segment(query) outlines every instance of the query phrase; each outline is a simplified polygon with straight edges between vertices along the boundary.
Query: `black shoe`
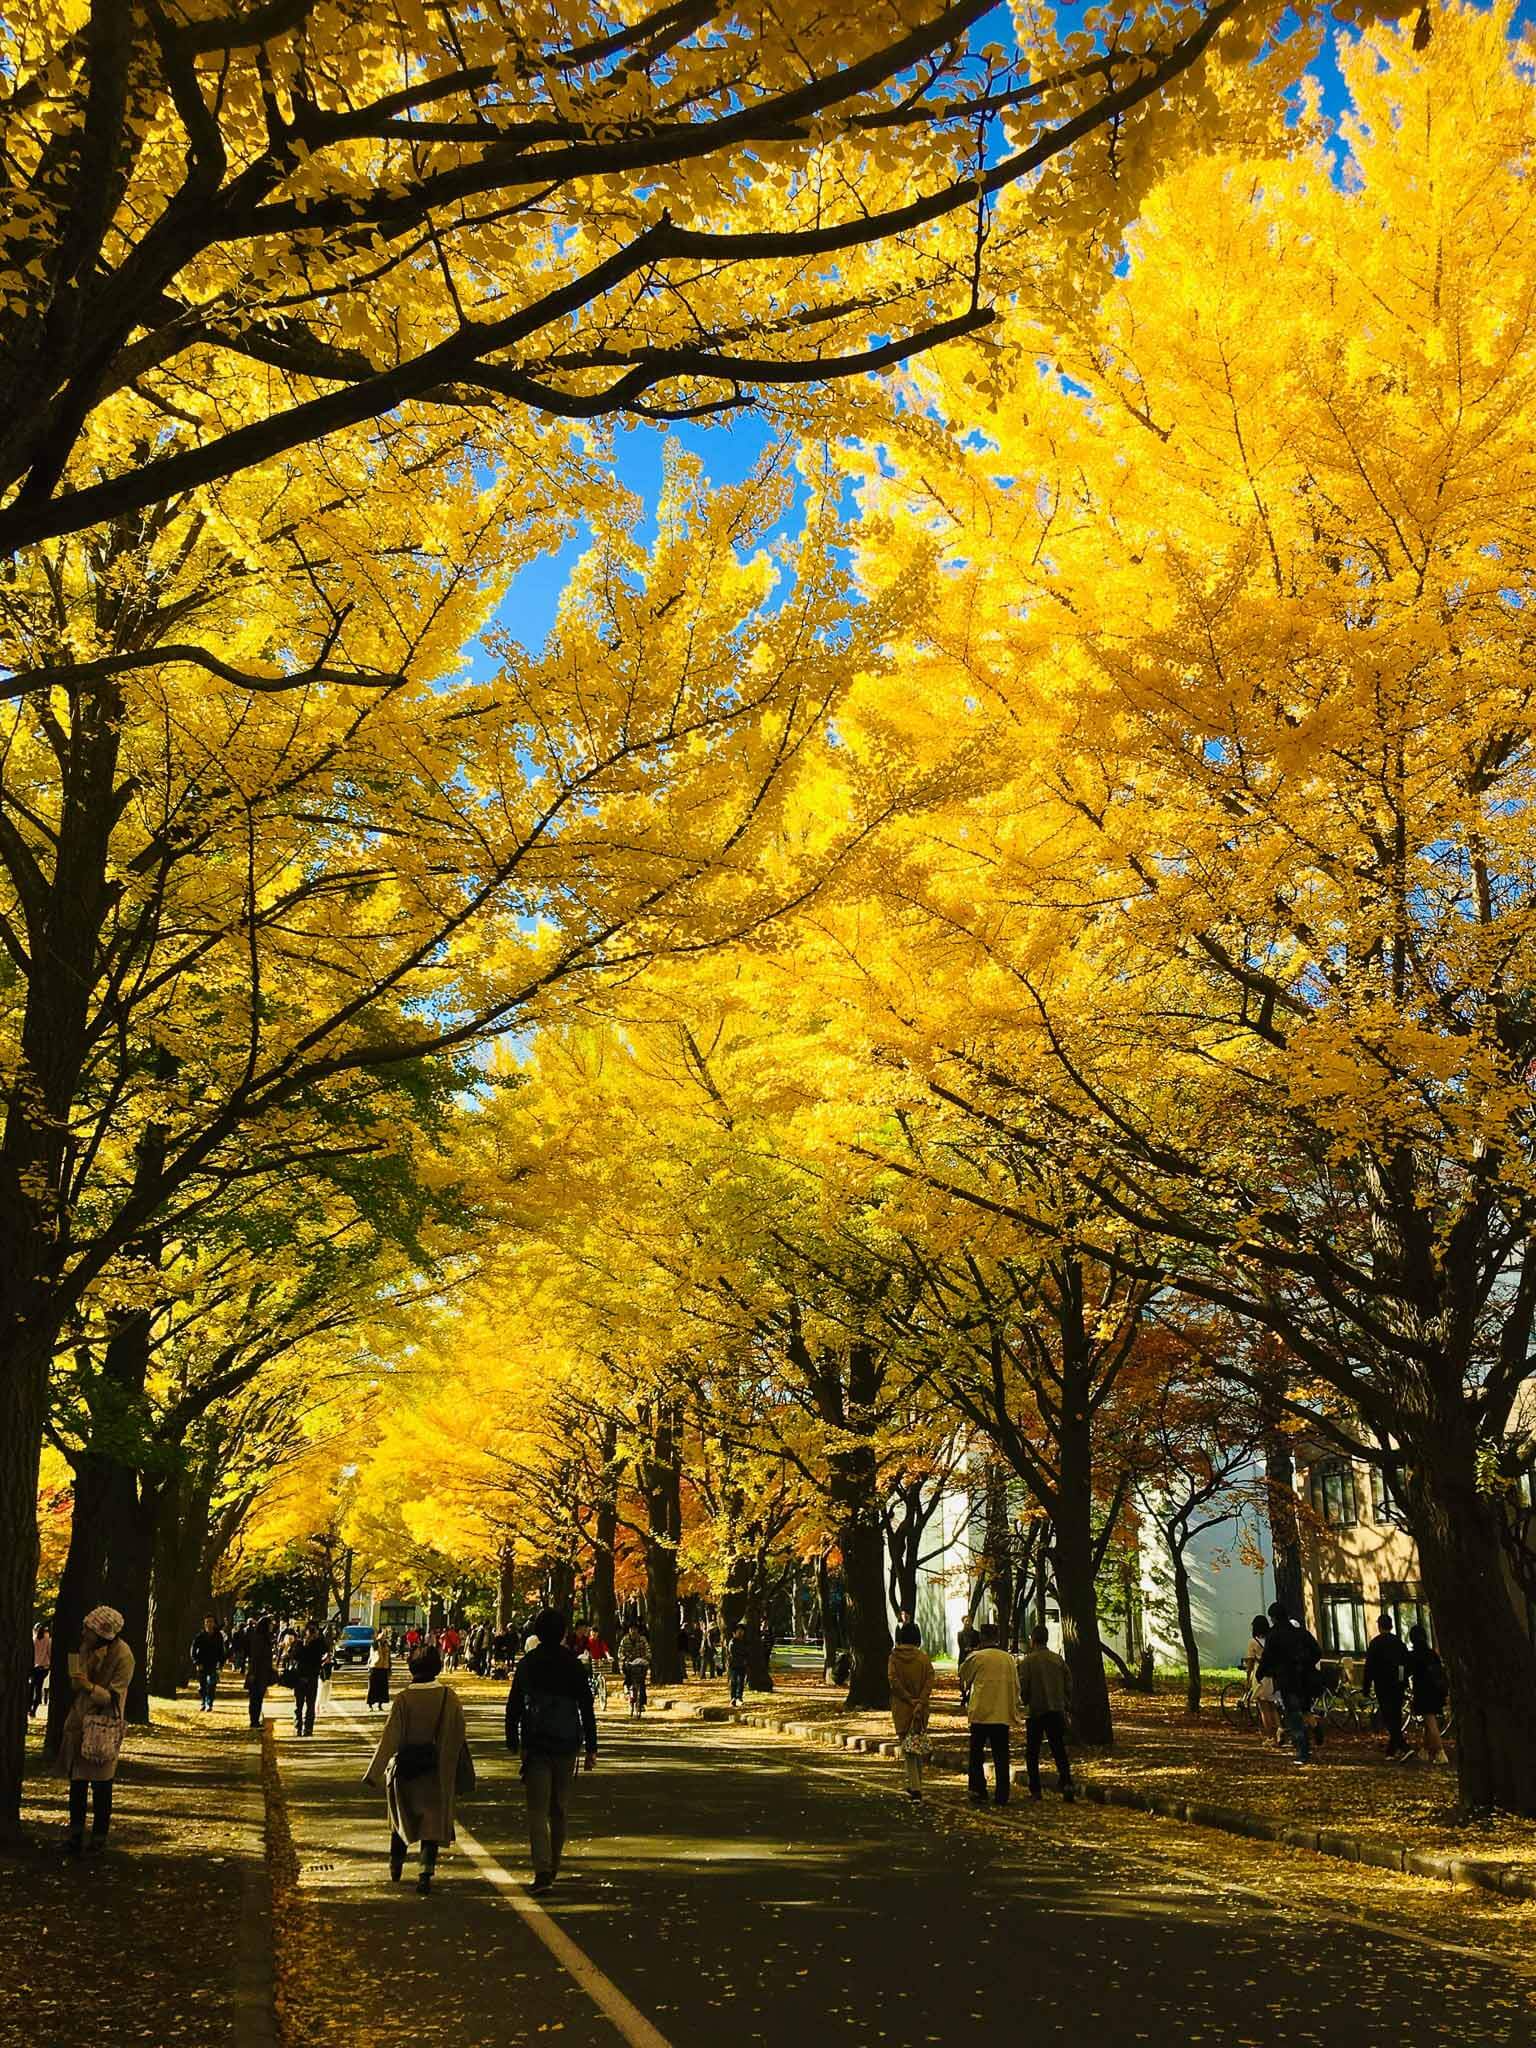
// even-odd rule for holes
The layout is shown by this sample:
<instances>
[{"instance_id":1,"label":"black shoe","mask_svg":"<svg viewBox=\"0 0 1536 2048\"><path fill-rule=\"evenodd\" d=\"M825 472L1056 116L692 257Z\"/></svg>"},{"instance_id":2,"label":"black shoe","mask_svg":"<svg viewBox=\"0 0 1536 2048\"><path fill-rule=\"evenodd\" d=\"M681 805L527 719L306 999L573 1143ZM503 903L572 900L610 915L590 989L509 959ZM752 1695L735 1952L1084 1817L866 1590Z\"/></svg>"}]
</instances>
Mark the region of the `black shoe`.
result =
<instances>
[{"instance_id":1,"label":"black shoe","mask_svg":"<svg viewBox=\"0 0 1536 2048\"><path fill-rule=\"evenodd\" d=\"M987 1796L983 1794L970 1793L969 1798L971 1804L977 1806L984 1806L988 1803Z\"/></svg>"},{"instance_id":2,"label":"black shoe","mask_svg":"<svg viewBox=\"0 0 1536 2048\"><path fill-rule=\"evenodd\" d=\"M77 1859L81 1857L83 1852L83 1835L72 1833L65 1838L64 1853L66 1857Z\"/></svg>"},{"instance_id":3,"label":"black shoe","mask_svg":"<svg viewBox=\"0 0 1536 2048\"><path fill-rule=\"evenodd\" d=\"M534 1878L530 1887L531 1895L538 1896L548 1892L553 1886L555 1880L552 1873L537 1873Z\"/></svg>"},{"instance_id":4,"label":"black shoe","mask_svg":"<svg viewBox=\"0 0 1536 2048\"><path fill-rule=\"evenodd\" d=\"M1005 1807L1009 1802L1009 1796L1006 1794L999 1794L995 1796L994 1802L997 1807Z\"/></svg>"},{"instance_id":5,"label":"black shoe","mask_svg":"<svg viewBox=\"0 0 1536 2048\"><path fill-rule=\"evenodd\" d=\"M426 1896L430 1893L433 1877L433 1870L423 1867L418 1874L416 1889L419 1896Z\"/></svg>"},{"instance_id":6,"label":"black shoe","mask_svg":"<svg viewBox=\"0 0 1536 2048\"><path fill-rule=\"evenodd\" d=\"M1035 1802L1040 1802L1043 1796L1041 1791L1037 1790L1031 1790L1028 1795L1031 1800Z\"/></svg>"},{"instance_id":7,"label":"black shoe","mask_svg":"<svg viewBox=\"0 0 1536 2048\"><path fill-rule=\"evenodd\" d=\"M96 1854L104 1851L107 1845L107 1829L94 1827L91 1832L86 1838L85 1849L87 1854Z\"/></svg>"}]
</instances>

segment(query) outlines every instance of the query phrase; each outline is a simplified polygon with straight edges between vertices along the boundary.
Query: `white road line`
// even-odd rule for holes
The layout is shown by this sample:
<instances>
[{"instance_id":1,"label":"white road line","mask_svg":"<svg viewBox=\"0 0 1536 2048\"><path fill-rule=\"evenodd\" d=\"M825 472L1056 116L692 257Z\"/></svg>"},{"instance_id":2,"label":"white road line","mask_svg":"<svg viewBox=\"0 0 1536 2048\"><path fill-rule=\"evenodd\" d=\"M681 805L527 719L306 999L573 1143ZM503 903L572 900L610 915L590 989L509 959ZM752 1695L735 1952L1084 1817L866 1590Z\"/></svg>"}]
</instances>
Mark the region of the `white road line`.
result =
<instances>
[{"instance_id":1,"label":"white road line","mask_svg":"<svg viewBox=\"0 0 1536 2048\"><path fill-rule=\"evenodd\" d=\"M502 1901L518 1913L540 1941L617 2029L630 2048L671 2048L665 2037L523 1888L520 1880L514 1878L477 1839L456 1821L456 1838L487 1882L496 1890ZM349 1707L333 1700L330 1717L345 1720L362 1739L373 1745L378 1737Z\"/></svg>"}]
</instances>

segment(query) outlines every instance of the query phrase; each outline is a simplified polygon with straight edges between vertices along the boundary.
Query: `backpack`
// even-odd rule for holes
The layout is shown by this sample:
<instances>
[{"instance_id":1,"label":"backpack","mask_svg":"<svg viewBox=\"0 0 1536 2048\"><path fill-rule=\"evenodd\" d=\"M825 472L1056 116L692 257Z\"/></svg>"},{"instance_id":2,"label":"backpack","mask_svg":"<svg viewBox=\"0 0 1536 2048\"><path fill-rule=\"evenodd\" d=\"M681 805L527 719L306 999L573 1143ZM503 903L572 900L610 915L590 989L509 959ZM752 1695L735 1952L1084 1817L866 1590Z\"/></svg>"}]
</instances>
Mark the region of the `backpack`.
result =
<instances>
[{"instance_id":1,"label":"backpack","mask_svg":"<svg viewBox=\"0 0 1536 2048\"><path fill-rule=\"evenodd\" d=\"M530 1689L525 1694L522 1715L522 1744L525 1749L548 1754L575 1754L581 1749L583 1737L582 1715L579 1702L571 1696Z\"/></svg>"}]
</instances>

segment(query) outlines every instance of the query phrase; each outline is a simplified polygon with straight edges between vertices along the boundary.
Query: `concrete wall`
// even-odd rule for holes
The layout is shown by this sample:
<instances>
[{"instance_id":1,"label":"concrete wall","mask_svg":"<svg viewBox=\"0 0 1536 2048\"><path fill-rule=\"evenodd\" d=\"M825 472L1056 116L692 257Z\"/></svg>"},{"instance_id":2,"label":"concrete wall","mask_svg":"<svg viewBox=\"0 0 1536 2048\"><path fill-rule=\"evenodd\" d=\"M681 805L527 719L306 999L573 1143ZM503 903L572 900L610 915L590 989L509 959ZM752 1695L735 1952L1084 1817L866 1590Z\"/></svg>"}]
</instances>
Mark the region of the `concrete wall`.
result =
<instances>
[{"instance_id":1,"label":"concrete wall","mask_svg":"<svg viewBox=\"0 0 1536 2048\"><path fill-rule=\"evenodd\" d=\"M1239 1518L1195 1537L1186 1552L1197 1640L1203 1665L1233 1665L1240 1661L1251 1633L1252 1616L1265 1611L1274 1594L1268 1524L1256 1508L1244 1504ZM1142 1521L1139 1538L1144 1639L1151 1645L1157 1666L1183 1668L1185 1657L1172 1590L1172 1563L1156 1522L1154 1501ZM1261 1568L1252 1559L1263 1558Z\"/></svg>"}]
</instances>

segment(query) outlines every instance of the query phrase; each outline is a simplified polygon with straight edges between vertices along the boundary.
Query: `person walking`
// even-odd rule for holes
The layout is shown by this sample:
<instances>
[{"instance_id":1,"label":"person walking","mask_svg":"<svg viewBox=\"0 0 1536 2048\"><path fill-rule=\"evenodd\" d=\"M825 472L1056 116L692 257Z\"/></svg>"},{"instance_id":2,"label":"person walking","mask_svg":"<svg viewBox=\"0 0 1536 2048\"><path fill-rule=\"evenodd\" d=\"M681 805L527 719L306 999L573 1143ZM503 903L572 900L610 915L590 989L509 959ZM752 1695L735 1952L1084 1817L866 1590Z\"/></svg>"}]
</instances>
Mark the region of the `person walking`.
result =
<instances>
[{"instance_id":1,"label":"person walking","mask_svg":"<svg viewBox=\"0 0 1536 2048\"><path fill-rule=\"evenodd\" d=\"M1292 1742L1297 1764L1306 1765L1311 1759L1311 1745L1306 1718L1316 1694L1316 1674L1321 1652L1316 1640L1303 1625L1293 1620L1281 1603L1275 1601L1268 1610L1271 1624L1258 1669L1259 1678L1272 1678L1283 1712L1284 1726Z\"/></svg>"},{"instance_id":2,"label":"person walking","mask_svg":"<svg viewBox=\"0 0 1536 2048\"><path fill-rule=\"evenodd\" d=\"M1408 1651L1397 1635L1393 1618L1383 1613L1378 1620L1378 1631L1369 1644L1364 1659L1361 1688L1365 1695L1375 1694L1378 1710L1388 1737L1385 1755L1393 1761L1413 1754L1404 1736L1404 1715L1411 1665Z\"/></svg>"},{"instance_id":3,"label":"person walking","mask_svg":"<svg viewBox=\"0 0 1536 2048\"><path fill-rule=\"evenodd\" d=\"M1071 1699L1071 1673L1063 1658L1049 1647L1049 1628L1042 1622L1033 1628L1030 1649L1018 1662L1019 1689L1026 1724L1026 1761L1030 1799L1038 1802L1042 1797L1039 1766L1042 1741L1048 1743L1057 1772L1059 1789L1065 1802L1072 1803L1075 1795L1066 1743L1066 1719Z\"/></svg>"},{"instance_id":4,"label":"person walking","mask_svg":"<svg viewBox=\"0 0 1536 2048\"><path fill-rule=\"evenodd\" d=\"M388 1854L391 1882L402 1880L408 1846L421 1844L417 1891L423 1897L430 1892L440 1847L454 1842L456 1799L471 1797L476 1785L462 1704L453 1689L441 1684L442 1654L432 1645L422 1645L409 1658L410 1681L395 1698L363 1783L384 1791L390 1831Z\"/></svg>"},{"instance_id":5,"label":"person walking","mask_svg":"<svg viewBox=\"0 0 1536 2048\"><path fill-rule=\"evenodd\" d=\"M1268 1741L1279 1742L1279 1715L1273 1678L1259 1679L1258 1674L1270 1630L1270 1623L1266 1615L1260 1614L1252 1618L1250 1640L1244 1655L1243 1666L1257 1713L1262 1735Z\"/></svg>"},{"instance_id":6,"label":"person walking","mask_svg":"<svg viewBox=\"0 0 1536 2048\"><path fill-rule=\"evenodd\" d=\"M932 1660L921 1645L920 1631L913 1622L898 1627L888 1666L892 1721L905 1773L905 1787L909 1800L921 1800L924 1768L933 1751L928 1725L935 1674Z\"/></svg>"},{"instance_id":7,"label":"person walking","mask_svg":"<svg viewBox=\"0 0 1536 2048\"><path fill-rule=\"evenodd\" d=\"M643 1715L647 1701L647 1683L651 1654L648 1637L638 1624L631 1624L621 1639L618 1653L625 1689L629 1699L631 1718L637 1718Z\"/></svg>"},{"instance_id":8,"label":"person walking","mask_svg":"<svg viewBox=\"0 0 1536 2048\"><path fill-rule=\"evenodd\" d=\"M262 1723L265 1694L275 1681L276 1673L273 1652L273 1639L270 1621L263 1617L248 1626L246 1638L246 1666L244 1683L248 1698L250 1728L260 1731Z\"/></svg>"},{"instance_id":9,"label":"person walking","mask_svg":"<svg viewBox=\"0 0 1536 2048\"><path fill-rule=\"evenodd\" d=\"M70 1657L68 1669L74 1698L64 1724L56 1769L69 1783L69 1815L66 1854L78 1858L86 1848L85 1823L88 1785L92 1823L88 1847L95 1852L105 1847L110 1825L114 1782L123 1735L126 1694L135 1669L134 1653L122 1639L123 1615L103 1604L85 1616L79 1652Z\"/></svg>"},{"instance_id":10,"label":"person walking","mask_svg":"<svg viewBox=\"0 0 1536 2048\"><path fill-rule=\"evenodd\" d=\"M194 1636L190 1648L190 1655L197 1681L200 1712L213 1712L218 1678L224 1661L226 1644L213 1615L205 1615L201 1630Z\"/></svg>"},{"instance_id":11,"label":"person walking","mask_svg":"<svg viewBox=\"0 0 1536 2048\"><path fill-rule=\"evenodd\" d=\"M983 1758L990 1749L995 1780L994 1803L1000 1806L1008 1804L1010 1785L1009 1748L1010 1729L1019 1707L1018 1673L1013 1658L999 1647L997 1625L988 1622L980 1630L979 1644L963 1661L959 1674L969 1722L969 1793L972 1803L982 1805L988 1801Z\"/></svg>"},{"instance_id":12,"label":"person walking","mask_svg":"<svg viewBox=\"0 0 1536 2048\"><path fill-rule=\"evenodd\" d=\"M734 1705L743 1704L750 1666L749 1642L746 1627L740 1624L732 1631L727 1648L727 1669L730 1702Z\"/></svg>"},{"instance_id":13,"label":"person walking","mask_svg":"<svg viewBox=\"0 0 1536 2048\"><path fill-rule=\"evenodd\" d=\"M375 1634L368 1661L368 1678L366 1704L368 1711L387 1710L390 1700L390 1684L392 1668L391 1653L387 1631L380 1630Z\"/></svg>"},{"instance_id":14,"label":"person walking","mask_svg":"<svg viewBox=\"0 0 1536 2048\"><path fill-rule=\"evenodd\" d=\"M718 1621L712 1616L708 1616L703 1624L700 1641L701 1677L706 1680L712 1680L720 1675L720 1655L721 1643Z\"/></svg>"},{"instance_id":15,"label":"person walking","mask_svg":"<svg viewBox=\"0 0 1536 2048\"><path fill-rule=\"evenodd\" d=\"M506 1744L520 1758L528 1815L534 1894L547 1893L559 1874L566 1833L569 1798L580 1756L587 1771L594 1769L599 1743L591 1687L580 1659L564 1644L565 1620L557 1610L547 1609L533 1623L535 1647L522 1658L514 1675L506 1706Z\"/></svg>"},{"instance_id":16,"label":"person walking","mask_svg":"<svg viewBox=\"0 0 1536 2048\"><path fill-rule=\"evenodd\" d=\"M29 1719L40 1710L48 1681L52 1655L52 1636L47 1624L39 1623L34 1628L28 1711Z\"/></svg>"},{"instance_id":17,"label":"person walking","mask_svg":"<svg viewBox=\"0 0 1536 2048\"><path fill-rule=\"evenodd\" d=\"M293 1686L295 1706L295 1734L301 1737L312 1737L320 1681L330 1658L329 1646L312 1620L306 1627L303 1638L292 1650L285 1669L285 1676Z\"/></svg>"},{"instance_id":18,"label":"person walking","mask_svg":"<svg viewBox=\"0 0 1536 2048\"><path fill-rule=\"evenodd\" d=\"M1441 1724L1448 1698L1448 1686L1443 1663L1422 1622L1416 1622L1409 1629L1409 1652L1413 1707L1423 1724L1423 1756L1430 1765L1449 1766L1449 1758L1444 1745Z\"/></svg>"}]
</instances>

